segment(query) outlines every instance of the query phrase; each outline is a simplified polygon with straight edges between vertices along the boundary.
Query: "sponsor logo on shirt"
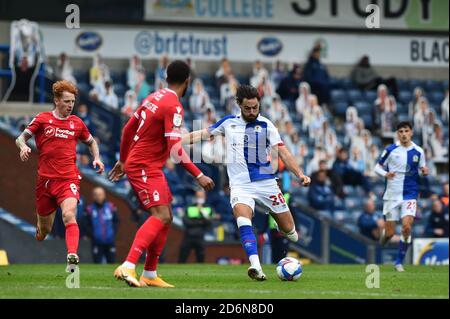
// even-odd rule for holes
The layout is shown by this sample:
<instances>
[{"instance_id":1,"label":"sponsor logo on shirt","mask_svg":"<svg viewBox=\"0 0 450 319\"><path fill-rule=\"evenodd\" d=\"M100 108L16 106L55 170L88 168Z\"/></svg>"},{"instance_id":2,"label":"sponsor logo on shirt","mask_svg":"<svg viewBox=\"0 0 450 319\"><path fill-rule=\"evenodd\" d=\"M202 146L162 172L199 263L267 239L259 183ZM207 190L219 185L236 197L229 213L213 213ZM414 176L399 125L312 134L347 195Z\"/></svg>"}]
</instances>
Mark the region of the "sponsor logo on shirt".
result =
<instances>
[{"instance_id":1,"label":"sponsor logo on shirt","mask_svg":"<svg viewBox=\"0 0 450 319\"><path fill-rule=\"evenodd\" d=\"M53 127L49 126L50 127L45 128L44 133L46 137L51 137L55 135L55 129Z\"/></svg>"},{"instance_id":2,"label":"sponsor logo on shirt","mask_svg":"<svg viewBox=\"0 0 450 319\"><path fill-rule=\"evenodd\" d=\"M55 137L57 137L67 139L71 136L73 137L75 134L75 132L73 131L68 130L64 129L56 128Z\"/></svg>"}]
</instances>

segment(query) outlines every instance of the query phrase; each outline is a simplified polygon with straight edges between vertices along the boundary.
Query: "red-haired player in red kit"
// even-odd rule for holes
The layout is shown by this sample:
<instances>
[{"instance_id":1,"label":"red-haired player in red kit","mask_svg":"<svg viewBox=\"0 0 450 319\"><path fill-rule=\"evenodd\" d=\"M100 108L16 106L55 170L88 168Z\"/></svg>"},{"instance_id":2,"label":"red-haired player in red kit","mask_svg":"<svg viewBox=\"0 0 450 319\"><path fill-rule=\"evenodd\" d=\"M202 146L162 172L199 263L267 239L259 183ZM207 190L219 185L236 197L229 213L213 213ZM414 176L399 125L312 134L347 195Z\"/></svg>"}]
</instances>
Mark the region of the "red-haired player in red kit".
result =
<instances>
[{"instance_id":1,"label":"red-haired player in red kit","mask_svg":"<svg viewBox=\"0 0 450 319\"><path fill-rule=\"evenodd\" d=\"M125 262L115 270L114 275L117 279L126 281L128 285L135 287L146 287L151 286L169 288L173 286L165 282L158 276L156 271L159 257L164 247L173 217L171 206L172 196L162 169L170 154L177 161L192 175L197 178L198 183L206 190L211 190L214 186L213 180L204 175L192 162L181 146L181 128L184 114L184 110L179 99L184 96L189 85L190 68L185 62L177 60L171 63L167 69L167 78L168 88L156 91L143 100L141 105L127 123L123 130L120 151L120 159L109 174L111 181L117 181L126 173L131 184L142 206L152 214L137 232L133 243ZM146 259L143 273L138 281L135 268L140 256L146 250Z\"/></svg>"},{"instance_id":2,"label":"red-haired player in red kit","mask_svg":"<svg viewBox=\"0 0 450 319\"><path fill-rule=\"evenodd\" d=\"M61 207L63 220L66 229L67 263L67 272L73 272L80 261L77 254L79 239L79 230L76 219L78 202L80 198L79 191L79 182L81 177L76 166L76 149L77 141L80 140L87 145L94 159L93 164L94 168L98 167L97 173L101 174L104 170L104 165L100 158L98 145L81 119L71 113L73 109L78 91L74 84L68 81L58 81L53 84L53 90L55 109L52 111L39 113L16 140L16 144L20 151L20 157L22 161L28 161L31 150L26 143L34 135L39 155L37 184L36 189L36 206L37 218L36 239L42 242L52 229L57 207Z\"/></svg>"}]
</instances>

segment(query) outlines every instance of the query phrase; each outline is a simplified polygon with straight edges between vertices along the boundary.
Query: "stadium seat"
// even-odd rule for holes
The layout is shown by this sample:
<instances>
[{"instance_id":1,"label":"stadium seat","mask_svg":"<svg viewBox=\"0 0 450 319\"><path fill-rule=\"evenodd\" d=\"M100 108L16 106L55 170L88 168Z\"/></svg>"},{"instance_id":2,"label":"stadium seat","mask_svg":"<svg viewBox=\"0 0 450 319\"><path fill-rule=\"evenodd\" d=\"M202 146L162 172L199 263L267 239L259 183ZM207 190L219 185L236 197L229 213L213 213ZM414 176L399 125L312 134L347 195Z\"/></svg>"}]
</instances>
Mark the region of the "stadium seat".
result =
<instances>
[{"instance_id":1,"label":"stadium seat","mask_svg":"<svg viewBox=\"0 0 450 319\"><path fill-rule=\"evenodd\" d=\"M214 77L210 74L206 73L203 73L198 75L198 78L202 80L204 86L211 86L215 87L216 85Z\"/></svg>"},{"instance_id":2,"label":"stadium seat","mask_svg":"<svg viewBox=\"0 0 450 319\"><path fill-rule=\"evenodd\" d=\"M398 119L398 122L408 121L409 119L409 118L408 114L398 114L397 121Z\"/></svg>"},{"instance_id":3,"label":"stadium seat","mask_svg":"<svg viewBox=\"0 0 450 319\"><path fill-rule=\"evenodd\" d=\"M409 90L410 86L410 85L408 80L398 79L397 82L397 87L399 91L405 90Z\"/></svg>"},{"instance_id":4,"label":"stadium seat","mask_svg":"<svg viewBox=\"0 0 450 319\"><path fill-rule=\"evenodd\" d=\"M371 114L372 110L372 104L364 101L362 101L354 103L354 105L358 111L359 116L360 115L367 114Z\"/></svg>"},{"instance_id":5,"label":"stadium seat","mask_svg":"<svg viewBox=\"0 0 450 319\"><path fill-rule=\"evenodd\" d=\"M365 91L364 93L366 101L369 102L374 102L377 98L377 92L375 91Z\"/></svg>"},{"instance_id":6,"label":"stadium seat","mask_svg":"<svg viewBox=\"0 0 450 319\"><path fill-rule=\"evenodd\" d=\"M406 105L410 102L412 98L412 94L411 91L407 90L403 90L399 92L399 101L404 104Z\"/></svg>"},{"instance_id":7,"label":"stadium seat","mask_svg":"<svg viewBox=\"0 0 450 319\"><path fill-rule=\"evenodd\" d=\"M352 103L360 102L365 100L361 91L357 89L351 89L347 91L347 95L349 99L351 102Z\"/></svg>"},{"instance_id":8,"label":"stadium seat","mask_svg":"<svg viewBox=\"0 0 450 319\"><path fill-rule=\"evenodd\" d=\"M360 116L364 122L365 128L369 129L370 131L373 127L373 122L372 115L367 113L365 114L363 114Z\"/></svg>"},{"instance_id":9,"label":"stadium seat","mask_svg":"<svg viewBox=\"0 0 450 319\"><path fill-rule=\"evenodd\" d=\"M443 91L443 89L442 82L440 81L430 80L426 80L424 83L424 87L425 91L429 92L430 91Z\"/></svg>"},{"instance_id":10,"label":"stadium seat","mask_svg":"<svg viewBox=\"0 0 450 319\"><path fill-rule=\"evenodd\" d=\"M91 89L91 86L87 83L89 82L78 82L77 85L78 90L83 93L88 94Z\"/></svg>"},{"instance_id":11,"label":"stadium seat","mask_svg":"<svg viewBox=\"0 0 450 319\"><path fill-rule=\"evenodd\" d=\"M119 109L123 107L125 103L125 100L123 96L118 96L118 101Z\"/></svg>"},{"instance_id":12,"label":"stadium seat","mask_svg":"<svg viewBox=\"0 0 450 319\"><path fill-rule=\"evenodd\" d=\"M147 72L146 77L146 81L150 84L154 84L155 80L155 76L153 72Z\"/></svg>"},{"instance_id":13,"label":"stadium seat","mask_svg":"<svg viewBox=\"0 0 450 319\"><path fill-rule=\"evenodd\" d=\"M404 103L397 102L397 114L408 114L409 110L409 109L407 104L402 104Z\"/></svg>"},{"instance_id":14,"label":"stadium seat","mask_svg":"<svg viewBox=\"0 0 450 319\"><path fill-rule=\"evenodd\" d=\"M343 88L348 90L352 89L356 89L356 87L352 80L349 78L343 78L340 80Z\"/></svg>"},{"instance_id":15,"label":"stadium seat","mask_svg":"<svg viewBox=\"0 0 450 319\"><path fill-rule=\"evenodd\" d=\"M331 77L330 80L330 88L331 90L338 89L342 89L342 85L341 81L337 78Z\"/></svg>"},{"instance_id":16,"label":"stadium seat","mask_svg":"<svg viewBox=\"0 0 450 319\"><path fill-rule=\"evenodd\" d=\"M122 83L118 82L113 82L113 89L115 93L118 97L123 97L125 96L125 92L128 90L127 86Z\"/></svg>"},{"instance_id":17,"label":"stadium seat","mask_svg":"<svg viewBox=\"0 0 450 319\"><path fill-rule=\"evenodd\" d=\"M413 227L413 236L415 236L419 237L424 235L425 230L425 226L421 224L415 224Z\"/></svg>"},{"instance_id":18,"label":"stadium seat","mask_svg":"<svg viewBox=\"0 0 450 319\"><path fill-rule=\"evenodd\" d=\"M335 115L345 117L347 108L348 108L348 103L344 102L339 102L334 104L333 112Z\"/></svg>"},{"instance_id":19,"label":"stadium seat","mask_svg":"<svg viewBox=\"0 0 450 319\"><path fill-rule=\"evenodd\" d=\"M83 70L74 70L73 73L73 75L77 81L77 84L82 83L89 83L89 71Z\"/></svg>"},{"instance_id":20,"label":"stadium seat","mask_svg":"<svg viewBox=\"0 0 450 319\"><path fill-rule=\"evenodd\" d=\"M439 91L433 91L428 94L430 102L440 105L444 99L445 98L444 93L445 92Z\"/></svg>"},{"instance_id":21,"label":"stadium seat","mask_svg":"<svg viewBox=\"0 0 450 319\"><path fill-rule=\"evenodd\" d=\"M206 89L210 97L211 98L215 98L219 99L220 98L220 94L219 90L218 90L213 86L210 86L206 87Z\"/></svg>"},{"instance_id":22,"label":"stadium seat","mask_svg":"<svg viewBox=\"0 0 450 319\"><path fill-rule=\"evenodd\" d=\"M413 79L409 81L409 88L411 92L417 87L422 87L420 88L424 89L425 83L425 81L421 80Z\"/></svg>"},{"instance_id":23,"label":"stadium seat","mask_svg":"<svg viewBox=\"0 0 450 319\"><path fill-rule=\"evenodd\" d=\"M236 80L240 83L238 84L249 84L249 77L244 75L238 74L236 74L235 76Z\"/></svg>"},{"instance_id":24,"label":"stadium seat","mask_svg":"<svg viewBox=\"0 0 450 319\"><path fill-rule=\"evenodd\" d=\"M127 83L127 77L126 72L118 71L111 71L110 74L111 79L113 84L115 85L117 84L126 85Z\"/></svg>"},{"instance_id":25,"label":"stadium seat","mask_svg":"<svg viewBox=\"0 0 450 319\"><path fill-rule=\"evenodd\" d=\"M336 103L343 102L348 103L348 98L345 90L339 89L335 89L337 90L331 90L331 99L332 103Z\"/></svg>"}]
</instances>

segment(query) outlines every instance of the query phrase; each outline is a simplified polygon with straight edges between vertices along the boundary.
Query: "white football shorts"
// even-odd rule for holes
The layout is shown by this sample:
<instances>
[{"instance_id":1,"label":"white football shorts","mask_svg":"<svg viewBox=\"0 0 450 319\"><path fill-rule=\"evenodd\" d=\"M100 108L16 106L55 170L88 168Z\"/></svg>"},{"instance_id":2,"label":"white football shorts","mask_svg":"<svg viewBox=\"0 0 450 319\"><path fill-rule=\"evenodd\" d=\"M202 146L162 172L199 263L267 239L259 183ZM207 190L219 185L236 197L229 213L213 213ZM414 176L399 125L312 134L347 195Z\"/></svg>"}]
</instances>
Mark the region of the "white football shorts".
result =
<instances>
[{"instance_id":1,"label":"white football shorts","mask_svg":"<svg viewBox=\"0 0 450 319\"><path fill-rule=\"evenodd\" d=\"M383 213L385 217L386 221L398 221L406 216L411 216L416 217L416 210L417 200L412 199L410 200L385 200L383 207Z\"/></svg>"},{"instance_id":2,"label":"white football shorts","mask_svg":"<svg viewBox=\"0 0 450 319\"><path fill-rule=\"evenodd\" d=\"M275 179L268 179L259 181L232 186L231 187L230 201L233 208L237 204L244 204L250 207L254 212L255 206L255 201L257 201L274 213L283 213L289 211L289 208L281 191Z\"/></svg>"}]
</instances>

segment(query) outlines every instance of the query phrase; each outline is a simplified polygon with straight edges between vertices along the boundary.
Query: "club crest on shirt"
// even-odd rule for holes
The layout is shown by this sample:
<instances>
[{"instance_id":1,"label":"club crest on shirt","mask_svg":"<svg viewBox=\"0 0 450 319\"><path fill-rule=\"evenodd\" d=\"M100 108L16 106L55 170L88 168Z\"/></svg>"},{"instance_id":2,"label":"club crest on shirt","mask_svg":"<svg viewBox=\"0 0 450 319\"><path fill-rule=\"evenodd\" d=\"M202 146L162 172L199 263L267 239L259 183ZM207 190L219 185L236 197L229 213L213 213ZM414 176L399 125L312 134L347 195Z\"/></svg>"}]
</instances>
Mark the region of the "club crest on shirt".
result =
<instances>
[{"instance_id":1,"label":"club crest on shirt","mask_svg":"<svg viewBox=\"0 0 450 319\"><path fill-rule=\"evenodd\" d=\"M160 200L160 196L158 191L156 189L153 193L153 200L156 202Z\"/></svg>"},{"instance_id":2,"label":"club crest on shirt","mask_svg":"<svg viewBox=\"0 0 450 319\"><path fill-rule=\"evenodd\" d=\"M413 162L418 162L419 161L419 157L416 155L414 155L412 159L413 159Z\"/></svg>"},{"instance_id":3,"label":"club crest on shirt","mask_svg":"<svg viewBox=\"0 0 450 319\"><path fill-rule=\"evenodd\" d=\"M261 133L262 131L262 127L260 125L256 125L254 129L255 132L257 133Z\"/></svg>"},{"instance_id":4,"label":"club crest on shirt","mask_svg":"<svg viewBox=\"0 0 450 319\"><path fill-rule=\"evenodd\" d=\"M173 119L173 124L177 127L181 126L182 122L182 116L179 114L174 114Z\"/></svg>"},{"instance_id":5,"label":"club crest on shirt","mask_svg":"<svg viewBox=\"0 0 450 319\"><path fill-rule=\"evenodd\" d=\"M73 129L74 129L74 122L71 120L69 124L70 128Z\"/></svg>"}]
</instances>

